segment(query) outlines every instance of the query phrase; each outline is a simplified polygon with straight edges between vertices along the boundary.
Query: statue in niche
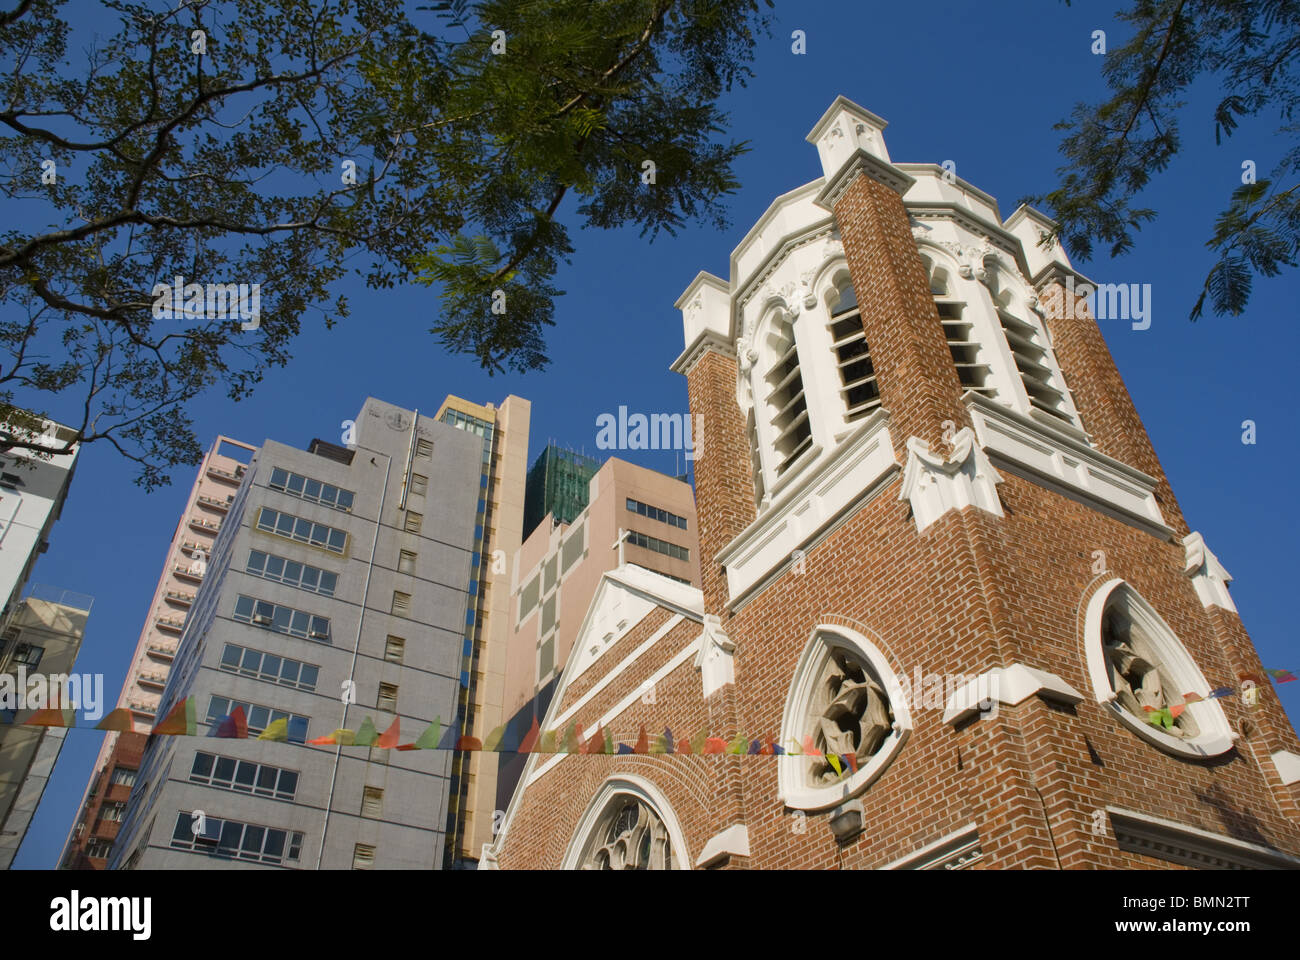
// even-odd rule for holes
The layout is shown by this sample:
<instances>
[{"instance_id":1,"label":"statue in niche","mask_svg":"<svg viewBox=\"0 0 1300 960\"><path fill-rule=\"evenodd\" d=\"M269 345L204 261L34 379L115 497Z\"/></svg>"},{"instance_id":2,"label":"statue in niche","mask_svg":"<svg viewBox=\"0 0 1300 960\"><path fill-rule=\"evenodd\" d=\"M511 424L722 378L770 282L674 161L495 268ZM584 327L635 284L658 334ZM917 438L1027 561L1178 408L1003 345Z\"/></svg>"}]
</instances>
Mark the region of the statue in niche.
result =
<instances>
[{"instance_id":1,"label":"statue in niche","mask_svg":"<svg viewBox=\"0 0 1300 960\"><path fill-rule=\"evenodd\" d=\"M622 797L619 802L612 806L593 832L594 840L580 867L584 870L671 870L671 848L666 828L660 819L647 805L632 797Z\"/></svg>"},{"instance_id":2,"label":"statue in niche","mask_svg":"<svg viewBox=\"0 0 1300 960\"><path fill-rule=\"evenodd\" d=\"M1118 608L1110 607L1105 612L1102 628L1103 645L1117 701L1122 707L1141 720L1148 721L1150 713L1184 703L1145 632ZM1178 738L1195 737L1199 731L1192 717L1185 710L1173 719L1173 727L1161 729Z\"/></svg>"},{"instance_id":3,"label":"statue in niche","mask_svg":"<svg viewBox=\"0 0 1300 960\"><path fill-rule=\"evenodd\" d=\"M846 651L836 648L825 666L812 712L815 724L813 739L816 748L826 754L854 755L860 768L879 750L893 729L894 719L885 690ZM824 757L813 758L812 779L813 784L835 783L842 777Z\"/></svg>"}]
</instances>

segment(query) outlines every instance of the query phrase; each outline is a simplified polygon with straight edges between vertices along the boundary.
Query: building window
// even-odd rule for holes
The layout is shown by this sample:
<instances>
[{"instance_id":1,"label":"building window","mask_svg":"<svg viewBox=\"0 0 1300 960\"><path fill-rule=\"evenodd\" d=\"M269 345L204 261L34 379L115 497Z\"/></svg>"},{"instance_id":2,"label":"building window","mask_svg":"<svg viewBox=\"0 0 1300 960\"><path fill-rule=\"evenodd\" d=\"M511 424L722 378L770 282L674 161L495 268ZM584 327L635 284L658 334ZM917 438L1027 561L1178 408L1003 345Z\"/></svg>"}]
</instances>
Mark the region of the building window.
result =
<instances>
[{"instance_id":1,"label":"building window","mask_svg":"<svg viewBox=\"0 0 1300 960\"><path fill-rule=\"evenodd\" d=\"M681 529L686 531L688 522L686 518L631 498L626 498L626 509L631 512Z\"/></svg>"},{"instance_id":2,"label":"building window","mask_svg":"<svg viewBox=\"0 0 1300 960\"><path fill-rule=\"evenodd\" d=\"M120 802L107 802L101 805L99 813L99 819L104 821L119 822L123 819L126 805Z\"/></svg>"},{"instance_id":3,"label":"building window","mask_svg":"<svg viewBox=\"0 0 1300 960\"><path fill-rule=\"evenodd\" d=\"M963 390L973 390L989 398L997 397L997 390L992 381L990 365L983 361L983 349L973 321L964 315L966 304L955 297L947 269L933 264L928 258L922 257L930 277L930 290L937 308L949 350L957 370Z\"/></svg>"},{"instance_id":4,"label":"building window","mask_svg":"<svg viewBox=\"0 0 1300 960\"><path fill-rule=\"evenodd\" d=\"M796 463L814 445L792 318L782 311L774 320L767 338L767 349L773 358L762 380L760 392L774 431L773 447L777 460L775 475L779 478Z\"/></svg>"},{"instance_id":5,"label":"building window","mask_svg":"<svg viewBox=\"0 0 1300 960\"><path fill-rule=\"evenodd\" d=\"M389 634L386 639L384 659L387 661L399 664L403 662L405 639L398 637Z\"/></svg>"},{"instance_id":6,"label":"building window","mask_svg":"<svg viewBox=\"0 0 1300 960\"><path fill-rule=\"evenodd\" d=\"M315 665L226 642L220 664L222 670L302 690L314 691L317 683L319 668Z\"/></svg>"},{"instance_id":7,"label":"building window","mask_svg":"<svg viewBox=\"0 0 1300 960\"><path fill-rule=\"evenodd\" d=\"M356 844L354 847L353 870L368 870L372 869L374 865L376 848L372 845L364 844Z\"/></svg>"},{"instance_id":8,"label":"building window","mask_svg":"<svg viewBox=\"0 0 1300 960\"><path fill-rule=\"evenodd\" d=\"M397 711L397 707L398 685L387 683L379 683L377 708L384 711L394 713Z\"/></svg>"},{"instance_id":9,"label":"building window","mask_svg":"<svg viewBox=\"0 0 1300 960\"><path fill-rule=\"evenodd\" d=\"M278 468L273 468L269 485L270 487L307 501L348 512L352 510L354 498L353 492L346 490Z\"/></svg>"},{"instance_id":10,"label":"building window","mask_svg":"<svg viewBox=\"0 0 1300 960\"><path fill-rule=\"evenodd\" d=\"M425 496L427 492L428 477L414 472L411 476L410 489L410 494Z\"/></svg>"},{"instance_id":11,"label":"building window","mask_svg":"<svg viewBox=\"0 0 1300 960\"><path fill-rule=\"evenodd\" d=\"M1193 757L1217 756L1233 748L1233 731L1218 700L1209 696L1211 687L1176 634L1143 597L1123 580L1114 579L1102 585L1088 603L1085 621L1089 672L1098 701L1106 704L1117 719L1151 743L1171 753ZM1194 696L1189 704L1185 695Z\"/></svg>"},{"instance_id":12,"label":"building window","mask_svg":"<svg viewBox=\"0 0 1300 960\"><path fill-rule=\"evenodd\" d=\"M251 549L245 572L264 579L281 583L326 596L334 596L337 583L337 574L303 563Z\"/></svg>"},{"instance_id":13,"label":"building window","mask_svg":"<svg viewBox=\"0 0 1300 960\"><path fill-rule=\"evenodd\" d=\"M392 614L404 617L408 615L410 608L411 595L400 591L394 591L392 596L391 611Z\"/></svg>"},{"instance_id":14,"label":"building window","mask_svg":"<svg viewBox=\"0 0 1300 960\"><path fill-rule=\"evenodd\" d=\"M881 400L876 374L872 363L855 292L848 278L844 277L836 288L837 298L831 308L830 329L840 383L840 392L843 400L846 420L852 422L864 417L880 406Z\"/></svg>"},{"instance_id":15,"label":"building window","mask_svg":"<svg viewBox=\"0 0 1300 960\"><path fill-rule=\"evenodd\" d=\"M417 554L413 552L405 550L399 550L398 571L407 574L414 574L416 569Z\"/></svg>"},{"instance_id":16,"label":"building window","mask_svg":"<svg viewBox=\"0 0 1300 960\"><path fill-rule=\"evenodd\" d=\"M611 870L666 870L687 868L691 862L682 845L681 832L670 809L658 792L638 777L617 777L606 782L598 792L580 821L562 861L564 869Z\"/></svg>"},{"instance_id":17,"label":"building window","mask_svg":"<svg viewBox=\"0 0 1300 960\"><path fill-rule=\"evenodd\" d=\"M89 858L107 860L111 854L112 848L112 841L100 838L91 838L87 843L85 849L85 855Z\"/></svg>"},{"instance_id":18,"label":"building window","mask_svg":"<svg viewBox=\"0 0 1300 960\"><path fill-rule=\"evenodd\" d=\"M368 818L378 819L382 818L383 810L383 799L384 791L379 787L365 786L363 792L361 815Z\"/></svg>"},{"instance_id":19,"label":"building window","mask_svg":"<svg viewBox=\"0 0 1300 960\"><path fill-rule=\"evenodd\" d=\"M427 459L432 457L433 449L433 443L429 440L421 438L417 438L416 443L416 456Z\"/></svg>"},{"instance_id":20,"label":"building window","mask_svg":"<svg viewBox=\"0 0 1300 960\"><path fill-rule=\"evenodd\" d=\"M15 647L11 661L14 666L23 665L34 669L40 664L44 651L44 647L24 642Z\"/></svg>"},{"instance_id":21,"label":"building window","mask_svg":"<svg viewBox=\"0 0 1300 960\"><path fill-rule=\"evenodd\" d=\"M407 511L404 522L404 531L417 534L421 532L422 526L422 515L411 511Z\"/></svg>"},{"instance_id":22,"label":"building window","mask_svg":"<svg viewBox=\"0 0 1300 960\"><path fill-rule=\"evenodd\" d=\"M294 800L299 779L298 772L246 760L239 760L203 752L196 752L189 777L190 781L224 789L283 800Z\"/></svg>"},{"instance_id":23,"label":"building window","mask_svg":"<svg viewBox=\"0 0 1300 960\"><path fill-rule=\"evenodd\" d=\"M278 632L327 644L331 643L331 624L329 618L312 614L282 605L239 595L233 615L233 619Z\"/></svg>"},{"instance_id":24,"label":"building window","mask_svg":"<svg viewBox=\"0 0 1300 960\"><path fill-rule=\"evenodd\" d=\"M214 695L211 697L206 723L217 724L230 715L236 707L242 707L245 714L249 736L254 737L263 733L270 724L281 719L288 719L288 742L301 743L305 742L309 721L308 717L293 714L266 706Z\"/></svg>"},{"instance_id":25,"label":"building window","mask_svg":"<svg viewBox=\"0 0 1300 960\"><path fill-rule=\"evenodd\" d=\"M126 768L120 767L115 767L111 776L111 785L133 787L136 781L137 771Z\"/></svg>"},{"instance_id":26,"label":"building window","mask_svg":"<svg viewBox=\"0 0 1300 960\"><path fill-rule=\"evenodd\" d=\"M521 591L519 620L520 624L525 621L538 604L540 596L540 573L532 578Z\"/></svg>"},{"instance_id":27,"label":"building window","mask_svg":"<svg viewBox=\"0 0 1300 960\"><path fill-rule=\"evenodd\" d=\"M259 530L341 554L345 553L347 541L347 532L342 530L301 518L267 507L261 507L256 526Z\"/></svg>"},{"instance_id":28,"label":"building window","mask_svg":"<svg viewBox=\"0 0 1300 960\"><path fill-rule=\"evenodd\" d=\"M194 814L182 811L178 815L170 847L221 857L272 864L296 862L300 859L304 838L303 832L272 828L209 816L202 818L203 830L196 835L191 828L196 821Z\"/></svg>"},{"instance_id":29,"label":"building window","mask_svg":"<svg viewBox=\"0 0 1300 960\"><path fill-rule=\"evenodd\" d=\"M910 714L896 679L880 649L864 635L840 626L818 626L797 667L782 719L781 744L788 755L777 759L780 797L788 807L807 811L831 808L866 790L900 750L911 728ZM827 758L828 753L853 759L840 761L839 771ZM817 753L806 751L810 742Z\"/></svg>"},{"instance_id":30,"label":"building window","mask_svg":"<svg viewBox=\"0 0 1300 960\"><path fill-rule=\"evenodd\" d=\"M677 560L689 561L689 549L684 547L644 535L636 531L629 531L627 538L628 543L653 551Z\"/></svg>"}]
</instances>

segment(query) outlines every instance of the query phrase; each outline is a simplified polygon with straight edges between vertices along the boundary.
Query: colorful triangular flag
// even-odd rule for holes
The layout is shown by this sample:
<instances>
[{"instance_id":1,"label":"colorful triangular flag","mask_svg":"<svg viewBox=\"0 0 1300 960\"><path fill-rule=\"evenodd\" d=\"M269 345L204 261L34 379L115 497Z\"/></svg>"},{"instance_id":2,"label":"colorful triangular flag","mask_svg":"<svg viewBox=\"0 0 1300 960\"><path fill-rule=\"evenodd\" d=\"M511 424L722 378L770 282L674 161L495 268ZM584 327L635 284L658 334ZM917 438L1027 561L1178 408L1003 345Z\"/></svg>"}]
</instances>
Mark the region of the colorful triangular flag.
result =
<instances>
[{"instance_id":1,"label":"colorful triangular flag","mask_svg":"<svg viewBox=\"0 0 1300 960\"><path fill-rule=\"evenodd\" d=\"M393 749L398 746L400 731L400 717L395 717L389 728L375 740L373 747L380 749Z\"/></svg>"},{"instance_id":2,"label":"colorful triangular flag","mask_svg":"<svg viewBox=\"0 0 1300 960\"><path fill-rule=\"evenodd\" d=\"M354 740L352 745L369 747L373 745L378 738L378 732L371 717L368 714L364 719L362 725L356 732Z\"/></svg>"},{"instance_id":3,"label":"colorful triangular flag","mask_svg":"<svg viewBox=\"0 0 1300 960\"><path fill-rule=\"evenodd\" d=\"M158 735L195 736L196 732L195 709L192 698L186 697L174 705L162 721L154 727L152 733Z\"/></svg>"},{"instance_id":4,"label":"colorful triangular flag","mask_svg":"<svg viewBox=\"0 0 1300 960\"><path fill-rule=\"evenodd\" d=\"M271 722L268 726L256 739L279 742L286 742L288 739L288 729L289 721L287 717L283 717Z\"/></svg>"}]
</instances>

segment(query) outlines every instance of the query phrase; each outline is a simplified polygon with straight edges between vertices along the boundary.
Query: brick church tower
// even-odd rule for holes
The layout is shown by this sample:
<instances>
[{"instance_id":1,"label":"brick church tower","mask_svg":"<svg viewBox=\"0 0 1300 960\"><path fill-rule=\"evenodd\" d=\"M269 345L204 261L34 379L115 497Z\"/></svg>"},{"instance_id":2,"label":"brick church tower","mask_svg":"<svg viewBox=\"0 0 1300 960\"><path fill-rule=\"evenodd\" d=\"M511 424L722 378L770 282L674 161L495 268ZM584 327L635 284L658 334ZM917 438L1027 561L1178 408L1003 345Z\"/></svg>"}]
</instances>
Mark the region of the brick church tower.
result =
<instances>
[{"instance_id":1,"label":"brick church tower","mask_svg":"<svg viewBox=\"0 0 1300 960\"><path fill-rule=\"evenodd\" d=\"M534 755L483 866L519 867L947 868L1300 867L1300 747L1227 591L1228 572L1186 521L1086 302L1084 284L1061 250L1039 244L1050 222L1025 206L1003 221L994 199L935 165L891 162L880 118L841 96L809 133L825 175L776 199L731 255L729 281L701 272L680 298L687 347L673 367L687 378L692 414L704 416L696 478L702 592L627 567L605 576L544 725L557 730L578 722L630 745L644 725L670 754ZM786 755L700 755L706 730L721 740L782 744Z\"/></svg>"}]
</instances>

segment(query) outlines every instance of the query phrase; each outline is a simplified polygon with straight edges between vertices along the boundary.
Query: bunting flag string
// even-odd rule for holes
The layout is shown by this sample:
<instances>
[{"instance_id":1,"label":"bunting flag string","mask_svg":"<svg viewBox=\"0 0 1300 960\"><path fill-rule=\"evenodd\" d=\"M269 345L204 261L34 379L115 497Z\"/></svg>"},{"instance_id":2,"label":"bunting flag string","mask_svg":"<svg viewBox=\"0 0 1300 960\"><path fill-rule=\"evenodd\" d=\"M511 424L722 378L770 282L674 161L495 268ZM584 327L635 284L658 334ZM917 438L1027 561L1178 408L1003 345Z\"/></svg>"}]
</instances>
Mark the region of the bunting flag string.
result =
<instances>
[{"instance_id":1,"label":"bunting flag string","mask_svg":"<svg viewBox=\"0 0 1300 960\"><path fill-rule=\"evenodd\" d=\"M496 728L482 739L458 734L458 720L444 727L438 717L412 742L400 743L400 718L395 718L381 734L368 714L358 730L340 728L327 735L304 741L305 725L297 727L299 739L290 739L294 731L287 716L275 720L253 737L243 707L237 705L230 714L209 723L205 738L244 739L318 746L359 747L390 750L451 750L525 754L628 755L823 756L839 777L859 769L855 754L822 754L809 734L801 742L789 741L789 750L768 736L751 738L739 733L729 740L699 729L692 737L676 736L669 727L652 737L642 725L634 744L620 742L601 724L587 737L581 725L573 720L565 730L541 730L536 716L522 737L512 734L507 723ZM113 709L93 727L76 728L75 710L54 706L22 711L0 708L0 722L16 725L127 732L133 729L132 713L124 708ZM1159 709L1144 705L1148 723L1168 731L1191 703L1240 695L1249 698L1258 696L1254 684L1266 682L1247 677L1240 688L1219 686L1204 696L1191 692L1183 694L1182 701ZM194 699L189 697L176 703L150 733L154 736L198 736ZM1291 670L1269 669L1264 672L1278 685L1298 679ZM19 721L19 712L28 714Z\"/></svg>"}]
</instances>

